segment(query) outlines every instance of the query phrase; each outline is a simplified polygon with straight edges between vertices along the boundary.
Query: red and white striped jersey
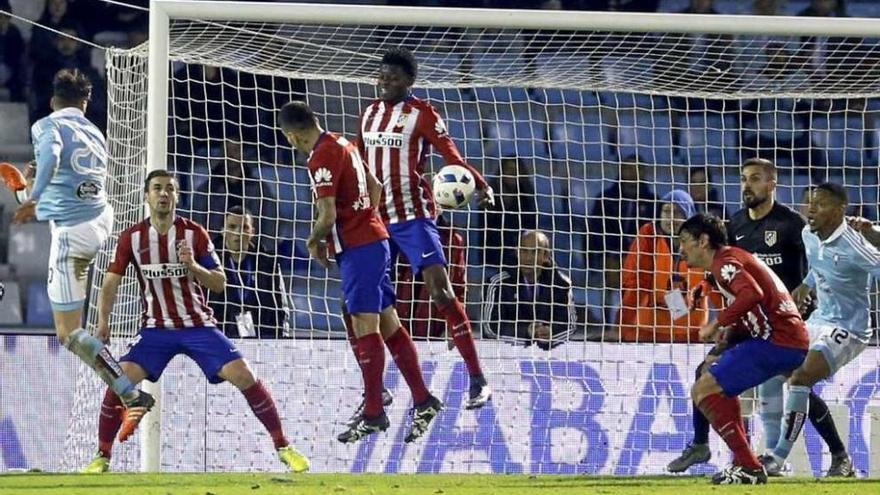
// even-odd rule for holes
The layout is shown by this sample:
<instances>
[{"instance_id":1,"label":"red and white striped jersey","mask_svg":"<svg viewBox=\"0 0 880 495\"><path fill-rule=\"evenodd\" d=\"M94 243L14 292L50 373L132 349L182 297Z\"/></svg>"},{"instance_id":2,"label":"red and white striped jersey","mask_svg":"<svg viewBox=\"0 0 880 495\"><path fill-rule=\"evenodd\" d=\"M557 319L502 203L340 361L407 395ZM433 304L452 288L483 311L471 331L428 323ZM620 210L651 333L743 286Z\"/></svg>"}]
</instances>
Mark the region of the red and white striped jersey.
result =
<instances>
[{"instance_id":1,"label":"red and white striped jersey","mask_svg":"<svg viewBox=\"0 0 880 495\"><path fill-rule=\"evenodd\" d=\"M464 166L470 169L475 178L478 188L485 188L485 181L479 173L466 163L448 134L442 118L430 104L413 96L409 96L395 105L378 99L366 108L361 117L358 138L358 146L362 156L369 167L384 186L384 194L379 206L380 216L387 225L419 218L434 218L435 210L430 184L423 175L426 158L431 144L443 157L446 164Z\"/></svg>"},{"instance_id":2,"label":"red and white striped jersey","mask_svg":"<svg viewBox=\"0 0 880 495\"><path fill-rule=\"evenodd\" d=\"M747 337L764 339L781 346L807 350L809 346L809 335L795 303L781 279L761 260L741 248L726 246L717 250L712 262L711 270L719 290L728 299L728 306L720 312L717 318L718 325L722 327L732 327L739 337Z\"/></svg>"},{"instance_id":3,"label":"red and white striped jersey","mask_svg":"<svg viewBox=\"0 0 880 495\"><path fill-rule=\"evenodd\" d=\"M375 208L370 201L367 179L367 171L354 144L331 132L323 132L318 140L308 159L308 167L315 198L335 197L336 221L327 239L332 254L338 254L348 249L387 239L389 235L384 225L375 213Z\"/></svg>"},{"instance_id":4,"label":"red and white striped jersey","mask_svg":"<svg viewBox=\"0 0 880 495\"><path fill-rule=\"evenodd\" d=\"M108 268L109 272L124 276L129 264L134 264L141 290L143 306L142 328L176 329L196 327L215 327L215 321L202 289L186 265L178 259L178 247L182 241L193 247L195 261L210 271L221 266L213 245L204 228L191 220L176 217L168 234L160 234L147 219L126 230L120 235L114 259Z\"/></svg>"}]
</instances>

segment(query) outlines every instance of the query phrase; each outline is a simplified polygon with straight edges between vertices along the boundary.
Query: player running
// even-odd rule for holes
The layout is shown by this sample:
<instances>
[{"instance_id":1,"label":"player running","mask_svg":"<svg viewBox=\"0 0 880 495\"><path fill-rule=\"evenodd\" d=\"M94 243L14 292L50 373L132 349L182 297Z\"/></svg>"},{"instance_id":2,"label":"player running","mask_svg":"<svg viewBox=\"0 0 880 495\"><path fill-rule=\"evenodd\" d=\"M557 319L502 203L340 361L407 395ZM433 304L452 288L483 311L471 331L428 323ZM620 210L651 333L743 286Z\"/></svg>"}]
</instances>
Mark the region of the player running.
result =
<instances>
[{"instance_id":1,"label":"player running","mask_svg":"<svg viewBox=\"0 0 880 495\"><path fill-rule=\"evenodd\" d=\"M31 129L35 155L35 172L30 166L28 175L35 174L29 196L25 177L11 164L0 164L0 175L21 205L13 215L13 222L19 224L34 220L49 221L51 230L47 291L52 308L56 334L61 343L95 371L98 375L125 404L129 428L134 429L142 415L154 405L154 399L147 393L137 390L103 342L81 327L88 271L96 255L112 232L114 212L106 200L105 185L107 174L107 149L103 133L85 117L93 85L84 74L75 69L62 69L54 76L50 115L37 121Z\"/></svg>"},{"instance_id":2,"label":"player running","mask_svg":"<svg viewBox=\"0 0 880 495\"><path fill-rule=\"evenodd\" d=\"M253 412L270 434L281 461L294 473L309 470L309 460L290 445L285 436L272 394L256 377L233 343L218 330L202 289L223 293L226 277L206 230L196 223L175 215L178 196L178 183L172 174L163 170L149 172L145 181L145 191L150 217L126 230L120 235L114 258L107 270L100 294L98 336L106 341L110 338L109 324L118 289L129 264L134 266L140 286L143 304L142 327L133 345L120 362L125 374L134 384L146 379L157 382L172 357L183 353L197 363L211 384L228 381L241 391ZM83 472L99 473L108 471L115 433L119 430L119 441L125 441L133 431L122 424L118 411L120 404L115 394L108 391L103 398L99 420L99 452Z\"/></svg>"},{"instance_id":3,"label":"player running","mask_svg":"<svg viewBox=\"0 0 880 495\"><path fill-rule=\"evenodd\" d=\"M718 318L700 329L700 338L728 344L729 348L696 381L691 392L693 400L734 453L733 464L712 477L713 484L766 484L767 473L750 448L741 417L739 394L777 375L791 372L803 362L809 342L805 325L791 296L777 275L754 256L743 249L728 246L726 232L721 220L712 215L698 214L684 222L679 230L680 250L688 265L711 271L721 292L728 300L728 306L718 314Z\"/></svg>"},{"instance_id":4,"label":"player running","mask_svg":"<svg viewBox=\"0 0 880 495\"><path fill-rule=\"evenodd\" d=\"M789 378L789 393L786 404L782 432L772 455L762 459L769 474L778 471L789 454L793 444L798 437L811 404L809 400L811 387L820 381L831 376L859 355L867 346L872 334L870 323L870 301L871 277L880 277L880 251L854 228L846 223L845 216L848 200L845 187L832 183L822 183L812 190L807 214L808 224L802 233L810 269L802 284L792 293L795 301L800 307L806 303L812 290L816 292L817 306L807 322L812 341L806 360ZM851 460L847 457L841 476L855 476Z\"/></svg>"},{"instance_id":5,"label":"player running","mask_svg":"<svg viewBox=\"0 0 880 495\"><path fill-rule=\"evenodd\" d=\"M384 341L411 390L414 404L412 424L405 441L410 443L424 434L430 423L443 407L442 402L428 392L423 379L415 347L407 331L400 322L395 307L395 293L389 277L390 257L387 232L374 207L381 194L381 185L363 163L355 146L343 138L321 128L312 110L303 102L290 102L281 109L279 119L285 136L297 150L309 154L308 167L316 202L317 218L307 244L311 256L324 266L329 267L328 252L334 255L340 267L345 306L350 314L355 341L354 348L364 380L364 409L357 421L349 424L349 429L337 437L340 442L351 443L388 428L389 424L383 405Z\"/></svg>"}]
</instances>

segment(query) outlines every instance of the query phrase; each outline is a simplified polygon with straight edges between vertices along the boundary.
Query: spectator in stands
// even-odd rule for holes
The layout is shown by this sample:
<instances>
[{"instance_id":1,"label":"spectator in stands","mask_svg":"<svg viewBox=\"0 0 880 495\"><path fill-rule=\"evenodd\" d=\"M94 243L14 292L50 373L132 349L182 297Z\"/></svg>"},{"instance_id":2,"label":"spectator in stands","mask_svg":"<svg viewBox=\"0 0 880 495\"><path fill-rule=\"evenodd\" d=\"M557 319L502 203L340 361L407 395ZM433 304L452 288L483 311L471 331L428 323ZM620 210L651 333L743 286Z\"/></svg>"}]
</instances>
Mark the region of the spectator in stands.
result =
<instances>
[{"instance_id":1,"label":"spectator in stands","mask_svg":"<svg viewBox=\"0 0 880 495\"><path fill-rule=\"evenodd\" d=\"M411 336L415 338L445 338L447 325L442 316L438 314L435 306L431 302L430 293L420 276L414 279L411 267L402 256L397 263L396 285L397 299L396 308L400 319L404 327L409 329ZM437 224L441 242L445 249L446 258L449 262L448 271L455 295L459 301L466 301L466 247L464 238L450 225L442 215L437 215Z\"/></svg>"},{"instance_id":2,"label":"spectator in stands","mask_svg":"<svg viewBox=\"0 0 880 495\"><path fill-rule=\"evenodd\" d=\"M809 6L797 14L800 16L830 17L846 17L846 9L845 0L811 0Z\"/></svg>"},{"instance_id":3,"label":"spectator in stands","mask_svg":"<svg viewBox=\"0 0 880 495\"><path fill-rule=\"evenodd\" d=\"M225 213L235 206L254 212L259 217L259 228L264 247L270 247L278 238L279 234L278 230L279 220L277 200L268 182L260 180L257 173L258 167L255 162L244 159L242 142L231 139L224 141L224 157L211 170L208 179L193 193L191 201L192 219L206 227L211 234L216 234L224 228Z\"/></svg>"},{"instance_id":4,"label":"spectator in stands","mask_svg":"<svg viewBox=\"0 0 880 495\"><path fill-rule=\"evenodd\" d=\"M277 258L274 254L260 247L259 237L255 231L253 216L250 211L240 206L233 206L227 211L222 237L217 244L222 247L216 250L226 274L227 284L223 293L209 292L209 304L219 325L228 337L239 338L282 338L290 335L289 318L290 305Z\"/></svg>"},{"instance_id":5,"label":"spectator in stands","mask_svg":"<svg viewBox=\"0 0 880 495\"><path fill-rule=\"evenodd\" d=\"M854 37L841 37L814 36L801 38L802 46L797 58L799 62L807 66L804 72L808 77L816 81L849 79L856 78L861 81L862 74L854 73L861 57L875 51L873 43L864 44L865 39ZM845 0L812 0L807 8L798 13L799 16L826 17L847 17ZM813 109L825 109L832 104L827 100L816 100L813 104Z\"/></svg>"},{"instance_id":6,"label":"spectator in stands","mask_svg":"<svg viewBox=\"0 0 880 495\"><path fill-rule=\"evenodd\" d=\"M655 218L656 195L645 181L647 174L644 166L637 157L631 157L620 162L620 171L618 180L603 192L594 205L588 221L588 252L591 253L591 258L609 255L620 258L622 252L628 248L629 244L642 224ZM591 259L590 266L599 266L599 263L591 263L596 259Z\"/></svg>"},{"instance_id":7,"label":"spectator in stands","mask_svg":"<svg viewBox=\"0 0 880 495\"><path fill-rule=\"evenodd\" d=\"M783 0L754 0L751 13L754 15L770 15L768 16L784 15L780 7Z\"/></svg>"},{"instance_id":8,"label":"spectator in stands","mask_svg":"<svg viewBox=\"0 0 880 495\"><path fill-rule=\"evenodd\" d=\"M120 5L107 2L101 2L97 5L91 7L92 12L87 21L89 31L92 35L104 32L114 32L127 33L148 23L148 14L149 0L124 0L125 5Z\"/></svg>"},{"instance_id":9,"label":"spectator in stands","mask_svg":"<svg viewBox=\"0 0 880 495\"><path fill-rule=\"evenodd\" d=\"M65 27L79 28L75 12L71 9L68 0L48 0L43 13L37 22L39 25L33 27L30 40L30 58L35 67L50 61L55 56L56 32L39 26L43 26L56 30L60 30Z\"/></svg>"},{"instance_id":10,"label":"spectator in stands","mask_svg":"<svg viewBox=\"0 0 880 495\"><path fill-rule=\"evenodd\" d=\"M714 5L714 0L690 0L689 6L679 13L694 14L712 14L716 15L719 14Z\"/></svg>"},{"instance_id":11,"label":"spectator in stands","mask_svg":"<svg viewBox=\"0 0 880 495\"><path fill-rule=\"evenodd\" d=\"M148 41L148 37L149 29L147 24L139 24L141 25L136 25L130 29L127 33L128 40L127 45L130 49L138 46Z\"/></svg>"},{"instance_id":12,"label":"spectator in stands","mask_svg":"<svg viewBox=\"0 0 880 495\"><path fill-rule=\"evenodd\" d=\"M257 99L257 75L252 73L244 73L234 70L205 65L184 65L175 73L170 96L173 102L173 111L174 133L177 138L176 145L182 154L192 155L199 148L224 139L233 139L256 142L258 114Z\"/></svg>"},{"instance_id":13,"label":"spectator in stands","mask_svg":"<svg viewBox=\"0 0 880 495\"><path fill-rule=\"evenodd\" d=\"M637 239L631 245L623 266L622 281L621 307L618 321L621 340L627 342L663 343L678 342L699 342L699 329L709 321L705 297L696 309L691 309L688 300L690 290L698 286L704 278L704 271L700 269L691 269L679 255L677 230L682 223L696 213L694 202L688 193L683 190L673 190L662 198L661 212L657 221L645 223L640 229Z\"/></svg>"},{"instance_id":14,"label":"spectator in stands","mask_svg":"<svg viewBox=\"0 0 880 495\"><path fill-rule=\"evenodd\" d=\"M546 350L566 341L577 323L570 279L565 272L554 265L549 238L542 232L533 230L522 233L518 253L518 266L503 270L489 280L485 292L481 319L484 338L510 339L528 345L533 343Z\"/></svg>"},{"instance_id":15,"label":"spectator in stands","mask_svg":"<svg viewBox=\"0 0 880 495\"><path fill-rule=\"evenodd\" d=\"M23 55L25 51L25 44L19 29L10 22L10 15L0 12L0 86L5 87L9 92L9 99L14 102L25 102L26 75ZM10 12L11 10L8 0L0 0L0 10Z\"/></svg>"},{"instance_id":16,"label":"spectator in stands","mask_svg":"<svg viewBox=\"0 0 880 495\"><path fill-rule=\"evenodd\" d=\"M60 70L66 68L76 68L86 75L93 84L92 97L89 107L92 122L103 130L106 126L106 89L104 79L91 67L88 51L83 48L78 39L82 38L82 31L74 24L66 24L59 27L59 34L54 39L54 49L41 63L36 63L33 70L31 118L34 122L47 111L47 106L52 94L52 82L55 74Z\"/></svg>"},{"instance_id":17,"label":"spectator in stands","mask_svg":"<svg viewBox=\"0 0 880 495\"><path fill-rule=\"evenodd\" d=\"M532 230L537 228L537 209L534 184L531 169L514 157L501 159L499 177L488 179L496 195L496 204L485 211L485 257L483 264L487 266L512 266L515 262L515 257L507 251L518 247L519 237L522 230Z\"/></svg>"},{"instance_id":18,"label":"spectator in stands","mask_svg":"<svg viewBox=\"0 0 880 495\"><path fill-rule=\"evenodd\" d=\"M695 204L698 211L713 214L724 220L727 220L726 212L724 202L720 200L718 189L715 187L713 177L708 167L699 166L689 168L688 174L689 176L688 191Z\"/></svg>"}]
</instances>

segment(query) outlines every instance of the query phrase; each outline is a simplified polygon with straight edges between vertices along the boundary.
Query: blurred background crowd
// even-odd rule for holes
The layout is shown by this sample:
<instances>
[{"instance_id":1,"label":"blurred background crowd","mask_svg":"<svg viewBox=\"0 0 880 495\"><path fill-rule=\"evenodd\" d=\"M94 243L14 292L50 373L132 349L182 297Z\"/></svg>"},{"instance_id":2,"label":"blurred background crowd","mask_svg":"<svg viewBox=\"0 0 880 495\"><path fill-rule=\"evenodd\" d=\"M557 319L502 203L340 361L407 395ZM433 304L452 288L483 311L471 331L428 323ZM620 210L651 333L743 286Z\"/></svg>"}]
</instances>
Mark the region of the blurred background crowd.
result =
<instances>
[{"instance_id":1,"label":"blurred background crowd","mask_svg":"<svg viewBox=\"0 0 880 495\"><path fill-rule=\"evenodd\" d=\"M780 171L778 200L798 209L808 184L829 178L847 184L854 203L852 212L877 220L880 98L820 100L789 98L719 100L608 92L495 87L445 91L415 91L436 104L464 155L487 176L499 199L492 209L444 213L447 243L456 237L461 258L458 282L467 289L468 310L477 321L492 314L486 287L497 273L516 264L521 230L538 229L548 234L549 262L570 275L574 321L570 338L618 339L621 273L627 251L643 225L659 221L664 204L677 197L673 191L687 191L695 208L727 217L740 208L739 163L759 154L775 162ZM359 108L367 99L361 86L323 81L293 80L277 76L257 76L228 68L175 64L170 92L170 167L178 173L182 185L181 212L205 224L223 252L240 250L243 229L257 258L225 298L214 303L219 315L237 313L226 306L252 307L263 337L289 336L296 330L341 331L333 282L315 282L327 273L309 260L303 245L312 217L308 175L275 129L265 124L291 95L302 95L325 119L326 128L354 133ZM104 129L108 122L103 46L134 47L147 40L147 0L123 0L129 7L95 0L0 0L0 10L33 20L58 32L37 28L0 12L0 159L21 163L31 159L28 125L47 113L52 76L59 68L76 67L88 73L95 84L89 117ZM849 0L549 0L541 2L477 0L351 1L359 4L778 15L880 17L880 2ZM31 254L48 244L47 226L9 227L14 205L6 195L0 199L0 277L8 287L0 312L0 326L48 327L51 319L45 294L46 259ZM794 50L805 50L811 63L804 72L823 70L830 39L804 38ZM419 299L420 286L407 286L404 299ZM414 306L408 313L424 318L428 313ZM872 40L861 40L869 54L875 54ZM398 279L411 283L403 266Z\"/></svg>"}]
</instances>

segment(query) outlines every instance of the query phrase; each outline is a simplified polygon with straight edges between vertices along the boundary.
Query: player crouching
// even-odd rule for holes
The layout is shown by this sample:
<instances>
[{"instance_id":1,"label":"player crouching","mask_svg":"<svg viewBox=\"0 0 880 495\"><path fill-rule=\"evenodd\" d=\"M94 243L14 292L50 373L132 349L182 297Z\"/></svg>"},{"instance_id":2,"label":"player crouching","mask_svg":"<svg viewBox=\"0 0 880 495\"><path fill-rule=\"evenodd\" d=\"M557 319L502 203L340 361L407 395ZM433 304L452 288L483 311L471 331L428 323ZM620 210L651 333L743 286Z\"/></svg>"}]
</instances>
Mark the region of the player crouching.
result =
<instances>
[{"instance_id":1,"label":"player crouching","mask_svg":"<svg viewBox=\"0 0 880 495\"><path fill-rule=\"evenodd\" d=\"M699 214L687 220L679 229L680 251L688 265L711 271L719 289L728 301L728 306L718 314L717 319L699 329L702 340L716 339L716 343L727 343L731 346L696 381L691 391L693 400L734 454L733 464L712 477L713 484L762 484L767 482L767 473L749 446L741 416L739 395L777 375L786 374L799 367L806 357L809 340L806 327L790 294L776 274L751 254L740 248L728 246L726 231L721 220L713 215Z\"/></svg>"},{"instance_id":2,"label":"player crouching","mask_svg":"<svg viewBox=\"0 0 880 495\"><path fill-rule=\"evenodd\" d=\"M105 342L109 340L109 321L119 286L129 265L133 264L137 274L143 302L142 328L130 351L120 361L124 373L135 384L146 378L157 382L172 357L184 353L195 361L212 384L228 381L241 391L253 412L269 432L281 461L294 473L309 470L309 460L287 442L272 395L256 377L233 343L218 330L202 289L223 292L226 278L206 230L196 223L176 216L175 211L178 195L178 186L175 177L166 171L158 170L149 173L145 182L146 199L151 217L126 230L120 235L114 259L108 269L100 292L98 334ZM99 422L99 453L82 472L99 473L108 471L114 437L123 424L119 411L122 405L116 394L108 390L103 400ZM132 434L133 429L122 428L118 439L123 442Z\"/></svg>"}]
</instances>

